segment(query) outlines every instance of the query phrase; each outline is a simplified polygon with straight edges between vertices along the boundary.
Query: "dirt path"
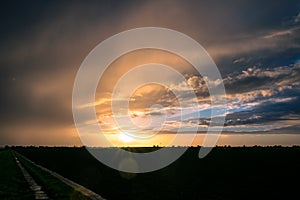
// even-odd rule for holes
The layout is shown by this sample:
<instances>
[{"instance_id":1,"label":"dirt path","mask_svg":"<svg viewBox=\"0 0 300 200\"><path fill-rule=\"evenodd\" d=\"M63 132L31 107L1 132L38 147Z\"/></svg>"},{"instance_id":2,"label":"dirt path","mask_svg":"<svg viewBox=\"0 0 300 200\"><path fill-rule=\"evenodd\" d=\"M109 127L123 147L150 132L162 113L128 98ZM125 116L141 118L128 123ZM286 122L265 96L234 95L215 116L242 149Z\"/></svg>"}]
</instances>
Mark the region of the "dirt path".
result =
<instances>
[{"instance_id":1,"label":"dirt path","mask_svg":"<svg viewBox=\"0 0 300 200\"><path fill-rule=\"evenodd\" d=\"M99 195L88 189L83 186L76 183L64 177L59 174L48 169L33 162L27 158L23 156L21 156L29 162L43 170L49 173L71 187L80 192L84 195L88 197L93 200L106 200L103 198Z\"/></svg>"},{"instance_id":2,"label":"dirt path","mask_svg":"<svg viewBox=\"0 0 300 200\"><path fill-rule=\"evenodd\" d=\"M32 177L22 165L19 161L17 157L15 157L16 162L18 166L21 170L32 191L34 192L35 199L49 199L49 197L47 195L36 182Z\"/></svg>"}]
</instances>

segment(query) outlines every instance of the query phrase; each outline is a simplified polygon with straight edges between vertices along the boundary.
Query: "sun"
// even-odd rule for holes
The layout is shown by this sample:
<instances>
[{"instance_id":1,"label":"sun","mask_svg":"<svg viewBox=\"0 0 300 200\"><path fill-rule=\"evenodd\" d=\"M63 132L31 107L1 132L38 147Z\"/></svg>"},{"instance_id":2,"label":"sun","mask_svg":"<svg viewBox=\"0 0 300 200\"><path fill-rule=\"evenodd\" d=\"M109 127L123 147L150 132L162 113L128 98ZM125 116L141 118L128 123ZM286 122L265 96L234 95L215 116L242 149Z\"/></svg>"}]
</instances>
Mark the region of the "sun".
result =
<instances>
[{"instance_id":1,"label":"sun","mask_svg":"<svg viewBox=\"0 0 300 200\"><path fill-rule=\"evenodd\" d=\"M132 140L134 139L127 134L123 132L120 132L119 135L119 139L124 142L126 143L134 141Z\"/></svg>"}]
</instances>

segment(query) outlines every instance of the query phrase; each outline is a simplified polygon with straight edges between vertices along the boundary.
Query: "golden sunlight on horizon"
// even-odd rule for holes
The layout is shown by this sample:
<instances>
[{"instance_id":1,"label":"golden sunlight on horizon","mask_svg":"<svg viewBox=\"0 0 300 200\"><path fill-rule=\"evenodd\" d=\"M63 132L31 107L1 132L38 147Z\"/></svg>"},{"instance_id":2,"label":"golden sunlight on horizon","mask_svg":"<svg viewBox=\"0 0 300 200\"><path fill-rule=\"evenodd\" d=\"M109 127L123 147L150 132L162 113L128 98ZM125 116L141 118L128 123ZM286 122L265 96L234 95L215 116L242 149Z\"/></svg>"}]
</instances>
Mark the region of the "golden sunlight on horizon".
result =
<instances>
[{"instance_id":1,"label":"golden sunlight on horizon","mask_svg":"<svg viewBox=\"0 0 300 200\"><path fill-rule=\"evenodd\" d=\"M248 146L252 146L256 145L263 146L278 145L287 146L300 145L300 136L297 134L286 134L282 135L276 134L263 134L259 133L255 134L244 134L230 133L228 134L221 134L218 141L216 145L219 146L241 146L243 145ZM129 146L136 147L151 147L157 145L162 147L167 146L184 146L185 141L185 136L181 137L181 142L177 143L171 144L173 140L176 136L176 134L170 133L159 133L147 139L139 140L129 135L122 133L117 134L105 134L106 138L111 141L114 146L121 147L125 147ZM191 146L200 146L203 144L203 140L206 135L202 133L196 134L193 142ZM186 138L191 136L191 133L184 133L186 136Z\"/></svg>"},{"instance_id":2,"label":"golden sunlight on horizon","mask_svg":"<svg viewBox=\"0 0 300 200\"><path fill-rule=\"evenodd\" d=\"M128 143L133 141L135 139L129 136L125 133L124 132L120 132L118 135L120 136L118 136L120 140L121 141L125 143Z\"/></svg>"}]
</instances>

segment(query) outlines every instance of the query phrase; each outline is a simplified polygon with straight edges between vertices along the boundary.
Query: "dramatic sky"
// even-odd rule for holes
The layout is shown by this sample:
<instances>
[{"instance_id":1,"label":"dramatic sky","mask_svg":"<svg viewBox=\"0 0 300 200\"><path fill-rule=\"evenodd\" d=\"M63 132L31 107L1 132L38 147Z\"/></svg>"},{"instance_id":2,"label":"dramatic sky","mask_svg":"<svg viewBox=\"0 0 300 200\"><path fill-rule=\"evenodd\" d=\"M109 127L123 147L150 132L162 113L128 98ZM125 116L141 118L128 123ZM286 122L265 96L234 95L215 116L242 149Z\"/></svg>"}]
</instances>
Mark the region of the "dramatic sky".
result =
<instances>
[{"instance_id":1,"label":"dramatic sky","mask_svg":"<svg viewBox=\"0 0 300 200\"><path fill-rule=\"evenodd\" d=\"M84 59L94 47L107 38L122 31L139 27L151 26L170 28L188 35L200 43L208 52L220 70L226 91L228 108L224 128L218 144L244 145L300 145L300 139L300 1L237 1L180 1L174 0L130 1L117 1L11 1L1 5L0 56L0 145L81 145L73 120L72 111L72 90L77 71ZM194 141L195 145L201 144L203 134L210 122L210 100L206 84L207 78L196 73L192 66L180 57L166 52L151 49L129 53L119 58L110 66L99 83L95 101L86 106L95 106L99 123L110 140L117 145L166 145L174 136L179 127L185 127L186 132L181 134L189 135L189 127L198 127L199 136ZM188 104L190 96L184 83L174 81L173 88L187 104L184 108L180 107L174 92L160 85L151 84L140 87L133 94L130 103L130 114L137 123L147 123L148 118L160 121L163 113L168 113L168 118L160 133L141 144L123 134L113 121L110 105L112 90L117 81L124 73L138 65L153 62L162 63L172 67L185 76L187 82L195 91L201 109L196 110ZM182 121L177 117L179 110L184 110L187 119ZM141 74L122 89L147 75ZM159 104L164 107L150 107L154 104ZM200 113L201 118L195 118L195 113ZM155 131L155 127L150 128Z\"/></svg>"}]
</instances>

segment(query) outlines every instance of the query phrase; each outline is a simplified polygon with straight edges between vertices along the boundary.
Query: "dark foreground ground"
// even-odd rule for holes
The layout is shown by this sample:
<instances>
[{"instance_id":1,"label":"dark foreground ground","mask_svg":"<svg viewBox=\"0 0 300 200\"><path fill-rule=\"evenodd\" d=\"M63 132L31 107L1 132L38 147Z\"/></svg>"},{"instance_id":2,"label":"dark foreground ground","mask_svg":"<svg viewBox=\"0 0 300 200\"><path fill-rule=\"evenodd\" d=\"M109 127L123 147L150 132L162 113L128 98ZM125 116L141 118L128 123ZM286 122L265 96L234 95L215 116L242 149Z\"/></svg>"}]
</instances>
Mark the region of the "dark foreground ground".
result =
<instances>
[{"instance_id":1,"label":"dark foreground ground","mask_svg":"<svg viewBox=\"0 0 300 200\"><path fill-rule=\"evenodd\" d=\"M17 165L13 156L11 152L9 151L0 150L0 199L20 199L20 197L25 200L29 200L34 199L34 198L33 194L28 185L21 171Z\"/></svg>"},{"instance_id":2,"label":"dark foreground ground","mask_svg":"<svg viewBox=\"0 0 300 200\"><path fill-rule=\"evenodd\" d=\"M37 184L37 185L41 187L42 191L47 193L48 199L55 200L53 199L64 200L74 199L79 200L92 200L89 197L76 190L50 174L50 173L45 171L34 165L19 154L12 150L8 149L2 150L0 152L0 200L24 200L43 199L46 197L41 195L35 196L35 192L30 189L30 185L26 180L19 166L18 166L15 158L17 158L19 162L30 175Z\"/></svg>"},{"instance_id":3,"label":"dark foreground ground","mask_svg":"<svg viewBox=\"0 0 300 200\"><path fill-rule=\"evenodd\" d=\"M107 199L259 199L298 199L299 195L300 175L300 147L250 147L230 148L216 147L205 159L198 159L198 154L199 148L191 148L179 159L169 166L158 171L142 174L123 174L105 166L92 157L85 148L31 147L14 147L13 149L37 163L89 188ZM140 152L156 149L139 148L132 148L131 150ZM20 173L15 176L20 177Z\"/></svg>"}]
</instances>

